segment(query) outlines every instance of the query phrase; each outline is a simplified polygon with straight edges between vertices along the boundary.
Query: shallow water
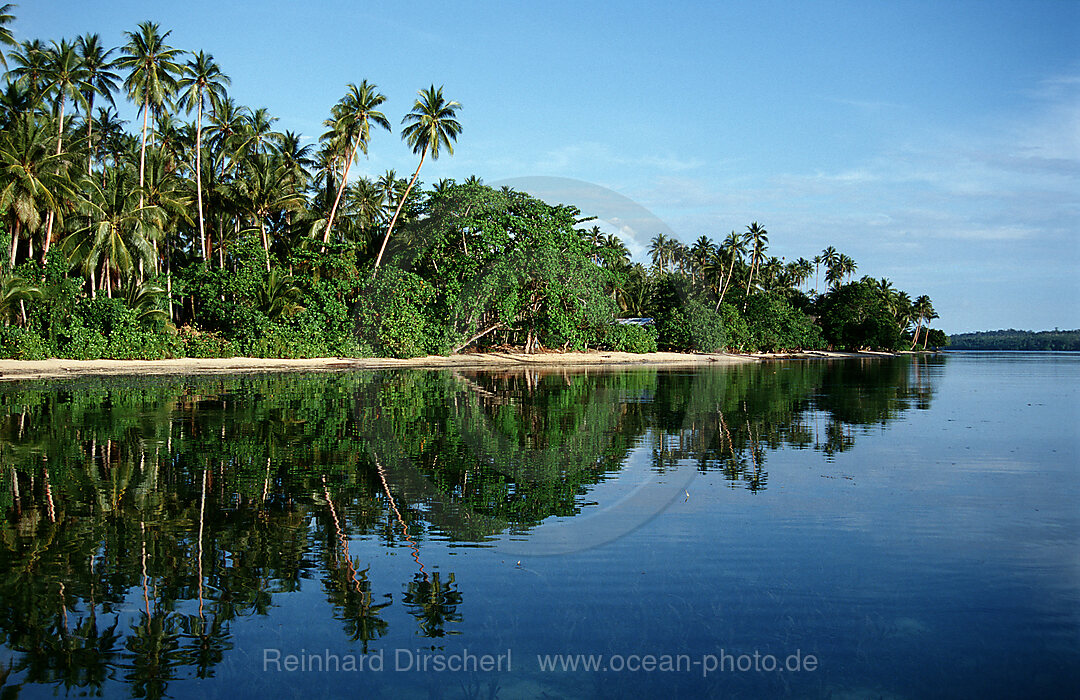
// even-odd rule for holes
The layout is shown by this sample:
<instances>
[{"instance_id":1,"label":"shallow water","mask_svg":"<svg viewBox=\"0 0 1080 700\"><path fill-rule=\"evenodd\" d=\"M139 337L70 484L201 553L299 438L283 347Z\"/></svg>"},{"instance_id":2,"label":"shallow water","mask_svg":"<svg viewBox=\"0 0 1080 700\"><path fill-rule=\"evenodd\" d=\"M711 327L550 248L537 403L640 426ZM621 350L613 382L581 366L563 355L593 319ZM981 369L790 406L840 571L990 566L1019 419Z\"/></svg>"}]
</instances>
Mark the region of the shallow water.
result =
<instances>
[{"instance_id":1,"label":"shallow water","mask_svg":"<svg viewBox=\"0 0 1080 700\"><path fill-rule=\"evenodd\" d=\"M0 693L168 697L356 696L391 697L971 697L1062 696L1080 686L1080 439L1080 357L1064 354L958 353L937 358L795 362L682 370L507 372L395 371L307 375L61 381L0 385L0 507L4 513L0 566ZM594 664L600 671L563 670L563 664Z\"/></svg>"}]
</instances>

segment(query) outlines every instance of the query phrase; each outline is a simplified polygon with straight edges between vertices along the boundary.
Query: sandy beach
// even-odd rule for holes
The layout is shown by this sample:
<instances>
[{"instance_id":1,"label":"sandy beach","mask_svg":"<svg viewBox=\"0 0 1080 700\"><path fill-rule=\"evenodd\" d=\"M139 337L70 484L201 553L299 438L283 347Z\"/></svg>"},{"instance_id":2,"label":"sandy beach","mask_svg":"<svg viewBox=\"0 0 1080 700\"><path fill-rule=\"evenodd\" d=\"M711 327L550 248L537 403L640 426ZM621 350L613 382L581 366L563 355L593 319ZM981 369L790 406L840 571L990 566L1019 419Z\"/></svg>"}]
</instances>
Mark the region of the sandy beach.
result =
<instances>
[{"instance_id":1,"label":"sandy beach","mask_svg":"<svg viewBox=\"0 0 1080 700\"><path fill-rule=\"evenodd\" d=\"M599 351L579 353L550 353L528 354L502 352L463 354L448 356L433 356L405 359L383 358L345 358L273 359L240 357L212 359L198 359L190 358L148 361L134 360L77 360L55 359L39 361L0 360L0 381L82 376L142 375L187 375L265 372L336 371L395 368L511 369L518 367L631 366L688 366L714 363L733 364L792 359L827 359L866 358L892 356L888 353L855 353L812 351L794 354L690 354L667 352L644 354Z\"/></svg>"}]
</instances>

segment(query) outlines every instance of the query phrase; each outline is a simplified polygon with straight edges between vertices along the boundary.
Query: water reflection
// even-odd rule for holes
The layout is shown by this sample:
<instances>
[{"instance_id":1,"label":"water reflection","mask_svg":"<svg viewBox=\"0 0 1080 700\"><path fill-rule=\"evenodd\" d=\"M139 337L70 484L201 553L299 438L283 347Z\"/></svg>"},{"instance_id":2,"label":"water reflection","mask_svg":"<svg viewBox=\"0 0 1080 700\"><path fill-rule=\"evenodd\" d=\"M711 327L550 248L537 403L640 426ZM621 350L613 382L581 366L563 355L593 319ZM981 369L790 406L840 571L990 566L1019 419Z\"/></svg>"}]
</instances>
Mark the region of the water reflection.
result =
<instances>
[{"instance_id":1,"label":"water reflection","mask_svg":"<svg viewBox=\"0 0 1080 700\"><path fill-rule=\"evenodd\" d=\"M387 614L396 601L416 620L415 636L435 640L460 633L466 592L459 591L454 573L423 566L424 548L433 539L478 544L505 532L524 534L552 516L573 517L588 509L586 496L599 481L617 477L631 450L647 446L656 472L690 468L722 474L728 486L757 493L769 487L769 454L782 449L817 450L827 456L854 448L859 430L887 423L912 409L929 407L941 359L794 364L698 370L444 372L404 371L338 375L64 381L0 386L0 506L4 513L0 556L0 636L7 665L0 669L0 686L44 684L70 692L101 694L110 682L122 682L135 697L166 697L177 680L212 677L234 646L234 626L245 618L270 615L276 596L301 591L305 579L317 578L346 639L364 653L391 632ZM378 589L369 577L372 566L349 551L362 540L408 550L414 565L397 589Z\"/></svg>"}]
</instances>

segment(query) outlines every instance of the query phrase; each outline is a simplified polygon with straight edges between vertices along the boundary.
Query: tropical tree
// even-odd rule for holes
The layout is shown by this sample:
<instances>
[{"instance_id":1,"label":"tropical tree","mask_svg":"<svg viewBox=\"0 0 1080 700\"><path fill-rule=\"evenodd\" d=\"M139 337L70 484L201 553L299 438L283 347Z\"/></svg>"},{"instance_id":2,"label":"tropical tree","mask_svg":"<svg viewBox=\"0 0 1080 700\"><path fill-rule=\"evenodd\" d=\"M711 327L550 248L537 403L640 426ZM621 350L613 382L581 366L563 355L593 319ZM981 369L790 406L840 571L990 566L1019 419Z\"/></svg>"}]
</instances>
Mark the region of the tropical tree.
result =
<instances>
[{"instance_id":1,"label":"tropical tree","mask_svg":"<svg viewBox=\"0 0 1080 700\"><path fill-rule=\"evenodd\" d=\"M83 103L83 95L85 88L85 70L74 45L62 39L60 43L53 42L53 47L47 54L47 81L44 92L58 101L56 109L58 113L56 151L58 156L63 150L63 135L65 123L65 107L69 97L78 105ZM48 214L43 247L43 256L48 254L51 243L55 212L50 210Z\"/></svg>"},{"instance_id":2,"label":"tropical tree","mask_svg":"<svg viewBox=\"0 0 1080 700\"><path fill-rule=\"evenodd\" d=\"M91 174L93 170L94 153L93 128L93 111L96 97L100 96L115 107L113 96L120 78L116 73L112 72L113 62L110 57L116 49L104 49L97 34L87 34L78 38L76 44L83 70L83 102L86 106L87 143L89 151L87 173Z\"/></svg>"},{"instance_id":3,"label":"tropical tree","mask_svg":"<svg viewBox=\"0 0 1080 700\"><path fill-rule=\"evenodd\" d=\"M743 235L744 242L750 246L751 258L750 270L747 282L746 295L748 298L756 268L760 262L768 244L768 240L767 231L759 223L755 221L747 227L747 231ZM744 301L744 311L745 309L745 299Z\"/></svg>"},{"instance_id":4,"label":"tropical tree","mask_svg":"<svg viewBox=\"0 0 1080 700\"><path fill-rule=\"evenodd\" d=\"M921 327L924 321L929 321L938 317L929 296L922 295L916 298L912 306L912 310L916 320L916 328L911 348L913 349L917 345L920 333Z\"/></svg>"},{"instance_id":5,"label":"tropical tree","mask_svg":"<svg viewBox=\"0 0 1080 700\"><path fill-rule=\"evenodd\" d=\"M122 55L115 65L129 72L123 86L131 99L139 104L143 119L139 171L139 187L143 187L148 120L150 111L160 109L175 92L178 78L185 74L186 68L178 62L184 52L164 43L172 31L160 34L159 25L149 21L138 24L138 32L126 32L128 43L121 49Z\"/></svg>"},{"instance_id":6,"label":"tropical tree","mask_svg":"<svg viewBox=\"0 0 1080 700\"><path fill-rule=\"evenodd\" d=\"M177 86L180 92L179 106L190 110L194 108L196 112L195 177L196 181L200 250L203 259L208 260L210 256L209 241L205 231L202 184L202 147L203 107L205 98L209 96L213 105L226 97L226 87L230 82L230 78L222 72L211 56L200 50L186 65L186 74L178 82Z\"/></svg>"},{"instance_id":7,"label":"tropical tree","mask_svg":"<svg viewBox=\"0 0 1080 700\"><path fill-rule=\"evenodd\" d=\"M377 271L396 222L412 188L415 184L426 155L430 151L432 159L436 161L443 147L453 156L453 145L462 129L461 124L456 120L457 111L461 106L459 102L446 100L443 95L441 86L437 89L432 85L429 89L420 91L411 112L403 118L402 123L406 125L402 132L402 137L413 150L413 154L420 154L419 164L391 220L374 266Z\"/></svg>"},{"instance_id":8,"label":"tropical tree","mask_svg":"<svg viewBox=\"0 0 1080 700\"><path fill-rule=\"evenodd\" d=\"M236 187L241 205L254 221L258 222L261 240L265 255L266 272L271 272L269 249L270 245L266 227L268 217L271 213L298 209L304 201L303 195L292 186L291 170L280 157L261 155L254 158L246 169L244 177L237 180Z\"/></svg>"},{"instance_id":9,"label":"tropical tree","mask_svg":"<svg viewBox=\"0 0 1080 700\"><path fill-rule=\"evenodd\" d=\"M367 155L370 136L370 129L373 124L391 132L391 125L382 112L376 109L388 99L377 91L376 86L364 80L360 85L348 84L346 94L332 110L333 118L325 123L332 129L322 137L339 144L344 155L344 166L333 205L328 218L322 240L324 245L329 242L331 230L342 195L347 185L348 176L357 148Z\"/></svg>"},{"instance_id":10,"label":"tropical tree","mask_svg":"<svg viewBox=\"0 0 1080 700\"><path fill-rule=\"evenodd\" d=\"M139 267L153 267L157 261L152 241L162 235L160 224L163 217L157 206L141 204L142 190L133 186L133 175L130 168L107 168L104 186L92 180L87 183L89 195L87 206L88 224L68 237L63 244L65 254L82 269L94 290L96 270L101 269L101 286L111 298L113 289L123 286Z\"/></svg>"},{"instance_id":11,"label":"tropical tree","mask_svg":"<svg viewBox=\"0 0 1080 700\"><path fill-rule=\"evenodd\" d=\"M736 261L741 262L746 252L746 243L745 239L734 231L732 231L721 246L721 251L726 251L729 257L729 265L727 274L715 309L719 310L727 290L730 286L733 272Z\"/></svg>"},{"instance_id":12,"label":"tropical tree","mask_svg":"<svg viewBox=\"0 0 1080 700\"><path fill-rule=\"evenodd\" d=\"M0 7L0 45L16 46L17 44L8 25L14 20L14 15L10 13L16 5L9 3ZM7 66L7 62L2 50L0 50L0 63L6 70Z\"/></svg>"},{"instance_id":13,"label":"tropical tree","mask_svg":"<svg viewBox=\"0 0 1080 700\"><path fill-rule=\"evenodd\" d=\"M53 133L48 121L25 112L0 135L0 211L8 211L11 217L11 230L10 265L15 265L18 242L23 231L30 233L38 231L42 223L42 213L53 210L62 216L59 201L79 199L78 189L68 174L68 161L64 155L56 153L53 147ZM33 255L31 243L29 255Z\"/></svg>"}]
</instances>

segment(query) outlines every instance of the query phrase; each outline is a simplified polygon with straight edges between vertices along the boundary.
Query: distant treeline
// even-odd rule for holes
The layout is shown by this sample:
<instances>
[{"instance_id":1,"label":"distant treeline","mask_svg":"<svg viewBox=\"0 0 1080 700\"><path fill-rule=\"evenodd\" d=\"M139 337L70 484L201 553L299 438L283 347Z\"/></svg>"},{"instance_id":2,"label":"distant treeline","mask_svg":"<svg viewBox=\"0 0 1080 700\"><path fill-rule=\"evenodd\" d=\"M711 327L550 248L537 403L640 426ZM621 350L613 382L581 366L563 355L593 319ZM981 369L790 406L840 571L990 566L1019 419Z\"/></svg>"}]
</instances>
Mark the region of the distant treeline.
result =
<instances>
[{"instance_id":1,"label":"distant treeline","mask_svg":"<svg viewBox=\"0 0 1080 700\"><path fill-rule=\"evenodd\" d=\"M984 350L1061 351L1080 351L1080 330L1028 331L1010 329L1004 330L990 331L950 335L949 349L957 350Z\"/></svg>"}]
</instances>

